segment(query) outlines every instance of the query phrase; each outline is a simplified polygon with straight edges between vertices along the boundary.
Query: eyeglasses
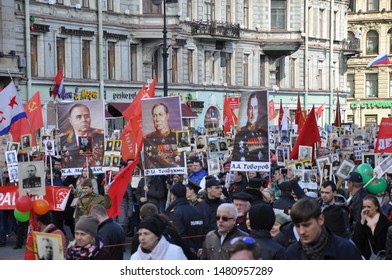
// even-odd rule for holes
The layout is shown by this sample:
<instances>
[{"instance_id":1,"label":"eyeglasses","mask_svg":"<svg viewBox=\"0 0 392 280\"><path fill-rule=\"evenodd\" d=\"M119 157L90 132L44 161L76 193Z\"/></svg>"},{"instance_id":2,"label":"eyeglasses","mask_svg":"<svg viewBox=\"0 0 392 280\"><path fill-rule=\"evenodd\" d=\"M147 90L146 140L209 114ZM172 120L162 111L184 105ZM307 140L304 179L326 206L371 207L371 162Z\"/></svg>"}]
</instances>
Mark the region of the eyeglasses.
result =
<instances>
[{"instance_id":1,"label":"eyeglasses","mask_svg":"<svg viewBox=\"0 0 392 280\"><path fill-rule=\"evenodd\" d=\"M4 171L3 174L8 174L8 171Z\"/></svg>"},{"instance_id":2,"label":"eyeglasses","mask_svg":"<svg viewBox=\"0 0 392 280\"><path fill-rule=\"evenodd\" d=\"M239 241L241 241L246 244L248 245L252 245L256 242L254 238L247 236L243 236L241 237L237 237L233 238L230 242L230 245L232 245Z\"/></svg>"},{"instance_id":3,"label":"eyeglasses","mask_svg":"<svg viewBox=\"0 0 392 280\"><path fill-rule=\"evenodd\" d=\"M231 217L219 216L216 216L216 221L220 221L222 218L222 221L227 222L227 221L235 218Z\"/></svg>"}]
</instances>

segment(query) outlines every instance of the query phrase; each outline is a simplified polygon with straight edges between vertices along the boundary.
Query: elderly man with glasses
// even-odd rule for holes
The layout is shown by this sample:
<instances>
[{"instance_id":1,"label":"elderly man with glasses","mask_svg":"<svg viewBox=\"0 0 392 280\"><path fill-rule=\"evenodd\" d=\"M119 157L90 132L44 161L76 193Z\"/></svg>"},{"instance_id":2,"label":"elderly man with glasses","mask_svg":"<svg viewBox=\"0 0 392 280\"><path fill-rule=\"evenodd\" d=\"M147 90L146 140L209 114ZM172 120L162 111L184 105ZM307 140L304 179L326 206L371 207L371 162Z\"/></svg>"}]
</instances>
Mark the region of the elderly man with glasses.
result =
<instances>
[{"instance_id":1,"label":"elderly man with glasses","mask_svg":"<svg viewBox=\"0 0 392 280\"><path fill-rule=\"evenodd\" d=\"M244 232L237 228L236 220L238 215L238 211L234 205L230 203L224 203L219 206L217 210L216 217L217 229L209 232L207 235L203 245L202 258L204 260L229 260L229 249L231 245L230 243L232 239L243 236L247 236L247 233Z\"/></svg>"}]
</instances>

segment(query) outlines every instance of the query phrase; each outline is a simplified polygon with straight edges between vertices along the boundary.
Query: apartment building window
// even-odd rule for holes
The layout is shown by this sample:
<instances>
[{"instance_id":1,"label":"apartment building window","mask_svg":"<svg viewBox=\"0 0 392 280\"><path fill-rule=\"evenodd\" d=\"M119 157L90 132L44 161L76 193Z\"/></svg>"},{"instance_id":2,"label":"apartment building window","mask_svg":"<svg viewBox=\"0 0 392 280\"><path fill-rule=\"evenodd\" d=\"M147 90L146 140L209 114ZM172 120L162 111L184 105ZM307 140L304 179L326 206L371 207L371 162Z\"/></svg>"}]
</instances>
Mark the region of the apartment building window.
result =
<instances>
[{"instance_id":1,"label":"apartment building window","mask_svg":"<svg viewBox=\"0 0 392 280\"><path fill-rule=\"evenodd\" d=\"M89 0L83 0L82 3L82 7L87 8L89 8Z\"/></svg>"},{"instance_id":2,"label":"apartment building window","mask_svg":"<svg viewBox=\"0 0 392 280\"><path fill-rule=\"evenodd\" d=\"M172 74L172 83L178 83L178 48L173 48L172 51L172 64L171 68Z\"/></svg>"},{"instance_id":3,"label":"apartment building window","mask_svg":"<svg viewBox=\"0 0 392 280\"><path fill-rule=\"evenodd\" d=\"M187 16L191 21L192 19L192 0L187 0Z\"/></svg>"},{"instance_id":4,"label":"apartment building window","mask_svg":"<svg viewBox=\"0 0 392 280\"><path fill-rule=\"evenodd\" d=\"M189 83L194 83L193 74L194 59L193 58L194 50L188 50L188 77Z\"/></svg>"},{"instance_id":5,"label":"apartment building window","mask_svg":"<svg viewBox=\"0 0 392 280\"><path fill-rule=\"evenodd\" d=\"M325 11L324 9L320 9L319 12L319 19L318 17L319 25L318 23L319 28L319 32L318 36L321 38L324 38L325 36L325 32L324 28L325 24L324 19L324 11Z\"/></svg>"},{"instance_id":6,"label":"apartment building window","mask_svg":"<svg viewBox=\"0 0 392 280\"><path fill-rule=\"evenodd\" d=\"M31 36L31 73L32 77L37 77L38 75L38 36Z\"/></svg>"},{"instance_id":7,"label":"apartment building window","mask_svg":"<svg viewBox=\"0 0 392 280\"><path fill-rule=\"evenodd\" d=\"M243 84L244 86L248 86L249 84L249 54L244 54L243 67Z\"/></svg>"},{"instance_id":8,"label":"apartment building window","mask_svg":"<svg viewBox=\"0 0 392 280\"><path fill-rule=\"evenodd\" d=\"M113 0L107 0L107 11L113 11Z\"/></svg>"},{"instance_id":9,"label":"apartment building window","mask_svg":"<svg viewBox=\"0 0 392 280\"><path fill-rule=\"evenodd\" d=\"M231 83L231 73L232 69L231 60L231 55L230 53L226 53L225 56L226 64L225 68L226 72L226 81L227 85L231 85L232 81Z\"/></svg>"},{"instance_id":10,"label":"apartment building window","mask_svg":"<svg viewBox=\"0 0 392 280\"><path fill-rule=\"evenodd\" d=\"M319 60L317 64L317 89L322 90L323 88L323 60ZM309 79L312 79L310 75Z\"/></svg>"},{"instance_id":11,"label":"apartment building window","mask_svg":"<svg viewBox=\"0 0 392 280\"><path fill-rule=\"evenodd\" d=\"M287 7L287 1L285 0L271 0L271 29L286 29Z\"/></svg>"},{"instance_id":12,"label":"apartment building window","mask_svg":"<svg viewBox=\"0 0 392 280\"><path fill-rule=\"evenodd\" d=\"M299 71L298 58L296 57L291 57L290 60L290 87L293 88L298 88L298 82L299 78L298 77Z\"/></svg>"},{"instance_id":13,"label":"apartment building window","mask_svg":"<svg viewBox=\"0 0 392 280\"><path fill-rule=\"evenodd\" d=\"M226 22L229 22L227 23L231 22L231 3L229 2L226 6Z\"/></svg>"},{"instance_id":14,"label":"apartment building window","mask_svg":"<svg viewBox=\"0 0 392 280\"><path fill-rule=\"evenodd\" d=\"M64 3L64 1L62 0L56 0L56 4L60 4L63 5Z\"/></svg>"},{"instance_id":15,"label":"apartment building window","mask_svg":"<svg viewBox=\"0 0 392 280\"><path fill-rule=\"evenodd\" d=\"M264 55L260 55L260 67L259 65L260 76L259 81L260 79L260 86L266 86L266 70L266 56Z\"/></svg>"},{"instance_id":16,"label":"apartment building window","mask_svg":"<svg viewBox=\"0 0 392 280\"><path fill-rule=\"evenodd\" d=\"M91 77L91 73L90 54L90 41L88 40L83 40L82 43L82 66L83 78L86 79L90 79Z\"/></svg>"},{"instance_id":17,"label":"apartment building window","mask_svg":"<svg viewBox=\"0 0 392 280\"><path fill-rule=\"evenodd\" d=\"M352 12L356 12L356 1L358 0L350 0L349 5L349 10Z\"/></svg>"},{"instance_id":18,"label":"apartment building window","mask_svg":"<svg viewBox=\"0 0 392 280\"><path fill-rule=\"evenodd\" d=\"M108 79L111 80L115 80L115 49L116 43L114 42L108 42L107 45L108 47L107 51L107 55L108 75Z\"/></svg>"},{"instance_id":19,"label":"apartment building window","mask_svg":"<svg viewBox=\"0 0 392 280\"><path fill-rule=\"evenodd\" d=\"M391 55L392 51L392 28L390 28L387 33L389 38L389 52ZM392 3L391 4L392 6Z\"/></svg>"},{"instance_id":20,"label":"apartment building window","mask_svg":"<svg viewBox=\"0 0 392 280\"><path fill-rule=\"evenodd\" d=\"M137 79L137 45L135 44L131 44L130 47L130 56L131 62L130 60L131 66L131 81L136 81Z\"/></svg>"},{"instance_id":21,"label":"apartment building window","mask_svg":"<svg viewBox=\"0 0 392 280\"><path fill-rule=\"evenodd\" d=\"M366 40L366 45L367 49L366 50L368 55L371 55L378 54L378 35L377 31L373 30L371 30L367 33Z\"/></svg>"},{"instance_id":22,"label":"apartment building window","mask_svg":"<svg viewBox=\"0 0 392 280\"><path fill-rule=\"evenodd\" d=\"M204 13L204 16L206 20L211 21L215 20L215 0L209 0L205 1L204 7L205 9Z\"/></svg>"},{"instance_id":23,"label":"apartment building window","mask_svg":"<svg viewBox=\"0 0 392 280\"><path fill-rule=\"evenodd\" d=\"M243 21L244 27L245 29L249 29L249 2L248 0L244 0L243 11Z\"/></svg>"},{"instance_id":24,"label":"apartment building window","mask_svg":"<svg viewBox=\"0 0 392 280\"><path fill-rule=\"evenodd\" d=\"M57 38L56 41L57 62L57 69L62 71L64 76L65 74L65 38Z\"/></svg>"},{"instance_id":25,"label":"apartment building window","mask_svg":"<svg viewBox=\"0 0 392 280\"><path fill-rule=\"evenodd\" d=\"M350 98L354 98L355 82L355 78L354 74L347 74L347 97Z\"/></svg>"},{"instance_id":26,"label":"apartment building window","mask_svg":"<svg viewBox=\"0 0 392 280\"><path fill-rule=\"evenodd\" d=\"M153 0L143 0L143 14L162 14L162 4L157 6L157 5L152 4Z\"/></svg>"},{"instance_id":27,"label":"apartment building window","mask_svg":"<svg viewBox=\"0 0 392 280\"><path fill-rule=\"evenodd\" d=\"M367 3L367 11L379 11L379 0L368 0Z\"/></svg>"},{"instance_id":28,"label":"apartment building window","mask_svg":"<svg viewBox=\"0 0 392 280\"><path fill-rule=\"evenodd\" d=\"M366 74L366 97L377 97L378 95L378 74Z\"/></svg>"}]
</instances>

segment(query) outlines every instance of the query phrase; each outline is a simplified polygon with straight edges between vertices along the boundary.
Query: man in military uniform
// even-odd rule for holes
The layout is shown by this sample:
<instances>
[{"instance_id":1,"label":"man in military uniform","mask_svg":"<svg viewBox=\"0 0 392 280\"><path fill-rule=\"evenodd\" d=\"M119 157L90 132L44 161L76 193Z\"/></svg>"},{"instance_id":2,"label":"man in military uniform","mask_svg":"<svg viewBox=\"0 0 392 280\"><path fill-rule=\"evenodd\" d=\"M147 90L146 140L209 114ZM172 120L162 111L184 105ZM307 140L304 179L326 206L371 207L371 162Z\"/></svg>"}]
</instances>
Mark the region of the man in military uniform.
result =
<instances>
[{"instance_id":1,"label":"man in military uniform","mask_svg":"<svg viewBox=\"0 0 392 280\"><path fill-rule=\"evenodd\" d=\"M36 176L36 166L31 164L32 165L28 165L27 169L28 177L24 179L23 180L23 187L24 189L33 188L40 188L41 186L41 178Z\"/></svg>"},{"instance_id":2,"label":"man in military uniform","mask_svg":"<svg viewBox=\"0 0 392 280\"><path fill-rule=\"evenodd\" d=\"M144 141L145 159L145 169L174 167L179 166L183 166L183 159L181 160L180 154L177 150L176 131L169 128L169 111L167 105L163 103L158 103L153 106L152 111L153 123L156 130L146 136ZM178 161L179 157L180 161Z\"/></svg>"},{"instance_id":3,"label":"man in military uniform","mask_svg":"<svg viewBox=\"0 0 392 280\"><path fill-rule=\"evenodd\" d=\"M72 128L62 133L60 139L64 152L64 147L68 153L70 160L62 163L66 167L80 167L84 165L86 160L84 156L79 154L79 145L78 141L80 136L87 137L92 137L94 143L100 144L97 147L103 146L104 142L104 133L102 129L91 128L91 120L90 111L88 107L83 104L77 103L70 108L68 118ZM89 165L95 165L99 162L102 162L103 153L103 149L97 149L95 145L92 152L93 156L89 158Z\"/></svg>"},{"instance_id":4,"label":"man in military uniform","mask_svg":"<svg viewBox=\"0 0 392 280\"><path fill-rule=\"evenodd\" d=\"M247 107L247 122L245 126L240 128L235 137L235 140L233 152L233 161L269 161L269 157L268 153L269 149L268 144L268 132L264 130L260 123L261 121L259 116L260 106L260 102L258 98L256 93L252 93L248 98Z\"/></svg>"}]
</instances>

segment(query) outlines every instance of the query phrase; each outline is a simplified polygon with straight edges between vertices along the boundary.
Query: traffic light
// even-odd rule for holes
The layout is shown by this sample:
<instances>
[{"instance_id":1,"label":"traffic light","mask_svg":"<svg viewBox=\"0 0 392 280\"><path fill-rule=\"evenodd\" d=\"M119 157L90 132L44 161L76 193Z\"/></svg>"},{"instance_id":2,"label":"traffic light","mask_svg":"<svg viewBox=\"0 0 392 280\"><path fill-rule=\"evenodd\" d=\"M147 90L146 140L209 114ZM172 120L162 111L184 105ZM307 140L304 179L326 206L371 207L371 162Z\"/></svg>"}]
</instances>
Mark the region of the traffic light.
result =
<instances>
[{"instance_id":1,"label":"traffic light","mask_svg":"<svg viewBox=\"0 0 392 280\"><path fill-rule=\"evenodd\" d=\"M34 27L35 17L34 16L30 16L30 30L33 31L34 31Z\"/></svg>"}]
</instances>

